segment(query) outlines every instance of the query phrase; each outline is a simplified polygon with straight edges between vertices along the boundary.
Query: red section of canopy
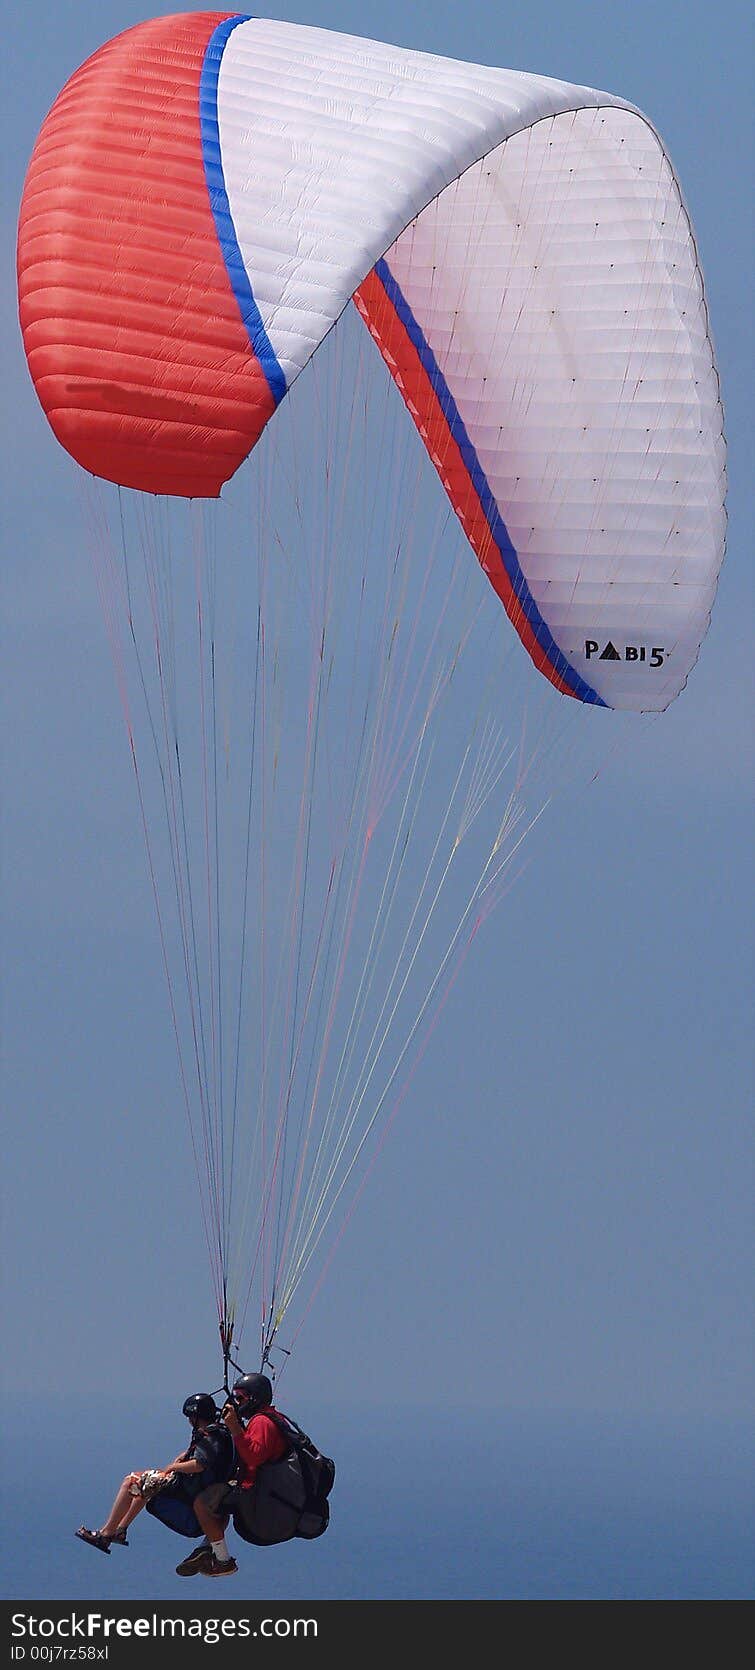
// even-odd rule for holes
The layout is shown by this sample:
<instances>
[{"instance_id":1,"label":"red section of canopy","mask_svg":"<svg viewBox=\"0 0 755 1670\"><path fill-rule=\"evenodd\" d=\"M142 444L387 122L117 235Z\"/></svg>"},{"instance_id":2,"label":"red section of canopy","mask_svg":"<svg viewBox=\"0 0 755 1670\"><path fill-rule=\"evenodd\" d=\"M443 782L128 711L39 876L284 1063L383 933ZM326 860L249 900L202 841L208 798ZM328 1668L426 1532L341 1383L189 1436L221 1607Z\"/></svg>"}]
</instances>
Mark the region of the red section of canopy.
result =
<instances>
[{"instance_id":1,"label":"red section of canopy","mask_svg":"<svg viewBox=\"0 0 755 1670\"><path fill-rule=\"evenodd\" d=\"M482 566L535 665L561 693L574 696L574 691L567 685L536 638L513 587L469 471L425 367L378 275L373 270L355 292L354 300L393 377L421 435L451 503Z\"/></svg>"},{"instance_id":2,"label":"red section of canopy","mask_svg":"<svg viewBox=\"0 0 755 1670\"><path fill-rule=\"evenodd\" d=\"M207 191L200 133L199 84L207 44L216 26L230 13L204 13L162 18L127 31L96 52L69 80L43 124L28 170L20 216L18 254L20 316L28 362L40 401L58 439L85 469L126 486L175 495L215 497L254 445L275 406L268 383L254 354L224 264Z\"/></svg>"}]
</instances>

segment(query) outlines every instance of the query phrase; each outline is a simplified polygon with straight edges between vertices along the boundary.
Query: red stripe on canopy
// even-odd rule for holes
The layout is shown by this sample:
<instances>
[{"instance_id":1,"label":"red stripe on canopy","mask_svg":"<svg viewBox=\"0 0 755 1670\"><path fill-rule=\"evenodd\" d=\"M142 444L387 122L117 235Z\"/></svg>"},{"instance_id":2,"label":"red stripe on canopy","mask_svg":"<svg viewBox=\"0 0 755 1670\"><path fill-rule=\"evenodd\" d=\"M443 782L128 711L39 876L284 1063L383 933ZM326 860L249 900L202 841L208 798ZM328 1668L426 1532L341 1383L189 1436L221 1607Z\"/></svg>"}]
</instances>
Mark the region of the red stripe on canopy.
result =
<instances>
[{"instance_id":1,"label":"red stripe on canopy","mask_svg":"<svg viewBox=\"0 0 755 1670\"><path fill-rule=\"evenodd\" d=\"M535 665L562 694L575 696L537 640L513 587L477 491L445 413L425 367L377 273L373 270L355 292L354 300L391 373L423 439L451 503L484 570Z\"/></svg>"}]
</instances>

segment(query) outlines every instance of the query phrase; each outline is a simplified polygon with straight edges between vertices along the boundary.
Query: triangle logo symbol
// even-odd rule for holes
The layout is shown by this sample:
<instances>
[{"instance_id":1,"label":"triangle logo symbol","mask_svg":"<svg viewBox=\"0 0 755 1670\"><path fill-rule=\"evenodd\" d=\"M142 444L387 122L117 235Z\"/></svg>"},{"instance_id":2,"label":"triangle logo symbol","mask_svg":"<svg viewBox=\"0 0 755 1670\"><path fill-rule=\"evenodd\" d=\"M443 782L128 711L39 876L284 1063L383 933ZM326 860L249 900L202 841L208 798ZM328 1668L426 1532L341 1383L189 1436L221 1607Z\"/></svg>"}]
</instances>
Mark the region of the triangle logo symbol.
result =
<instances>
[{"instance_id":1,"label":"triangle logo symbol","mask_svg":"<svg viewBox=\"0 0 755 1670\"><path fill-rule=\"evenodd\" d=\"M611 641L609 640L602 652L599 658L602 660L620 660L621 658L619 653Z\"/></svg>"}]
</instances>

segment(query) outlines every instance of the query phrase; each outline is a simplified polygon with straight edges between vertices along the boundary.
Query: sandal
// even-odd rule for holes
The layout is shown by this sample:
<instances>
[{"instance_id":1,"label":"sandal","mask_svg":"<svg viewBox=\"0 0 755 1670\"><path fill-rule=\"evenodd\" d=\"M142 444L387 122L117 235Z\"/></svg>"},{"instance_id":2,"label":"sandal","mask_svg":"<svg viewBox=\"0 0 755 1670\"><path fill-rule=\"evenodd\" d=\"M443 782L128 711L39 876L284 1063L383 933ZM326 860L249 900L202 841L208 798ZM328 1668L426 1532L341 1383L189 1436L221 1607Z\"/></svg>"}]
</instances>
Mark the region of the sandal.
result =
<instances>
[{"instance_id":1,"label":"sandal","mask_svg":"<svg viewBox=\"0 0 755 1670\"><path fill-rule=\"evenodd\" d=\"M82 1540L106 1554L110 1554L110 1543L113 1539L106 1537L99 1531L93 1531L82 1525L75 1531L75 1535Z\"/></svg>"},{"instance_id":2,"label":"sandal","mask_svg":"<svg viewBox=\"0 0 755 1670\"><path fill-rule=\"evenodd\" d=\"M125 1547L129 1547L126 1529L120 1528L109 1537L109 1543Z\"/></svg>"}]
</instances>

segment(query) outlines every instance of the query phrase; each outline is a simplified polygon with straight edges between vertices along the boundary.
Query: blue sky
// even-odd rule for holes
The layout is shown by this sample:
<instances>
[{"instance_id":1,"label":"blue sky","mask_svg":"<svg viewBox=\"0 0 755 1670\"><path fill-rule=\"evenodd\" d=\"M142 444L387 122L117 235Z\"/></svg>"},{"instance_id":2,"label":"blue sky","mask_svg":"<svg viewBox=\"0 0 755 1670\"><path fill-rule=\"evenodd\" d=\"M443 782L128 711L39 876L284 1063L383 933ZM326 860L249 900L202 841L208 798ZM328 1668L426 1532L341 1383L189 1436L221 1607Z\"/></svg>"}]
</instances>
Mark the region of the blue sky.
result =
<instances>
[{"instance_id":1,"label":"blue sky","mask_svg":"<svg viewBox=\"0 0 755 1670\"><path fill-rule=\"evenodd\" d=\"M747 218L750 98L745 6L639 3L628 11L603 5L385 4L323 4L277 7L277 15L604 87L622 93L653 117L676 165L697 232L721 374L730 452L729 547L710 633L686 692L635 748L560 808L559 823L484 938L370 1182L288 1376L296 1400L340 1394L356 1406L403 1398L416 1406L449 1397L468 1406L722 1415L744 1411L752 1395L752 1034L748 1003L751 957L752 466L749 370L751 231ZM184 1383L216 1379L215 1341L149 892L115 688L70 465L46 426L27 375L15 318L12 244L24 169L40 122L67 75L104 39L144 15L135 0L73 0L66 6L17 11L4 157L4 435L2 952L4 1153L4 1336L11 1389L31 1383L45 1361L70 1395L95 1372L99 1387L175 1397Z\"/></svg>"}]
</instances>

